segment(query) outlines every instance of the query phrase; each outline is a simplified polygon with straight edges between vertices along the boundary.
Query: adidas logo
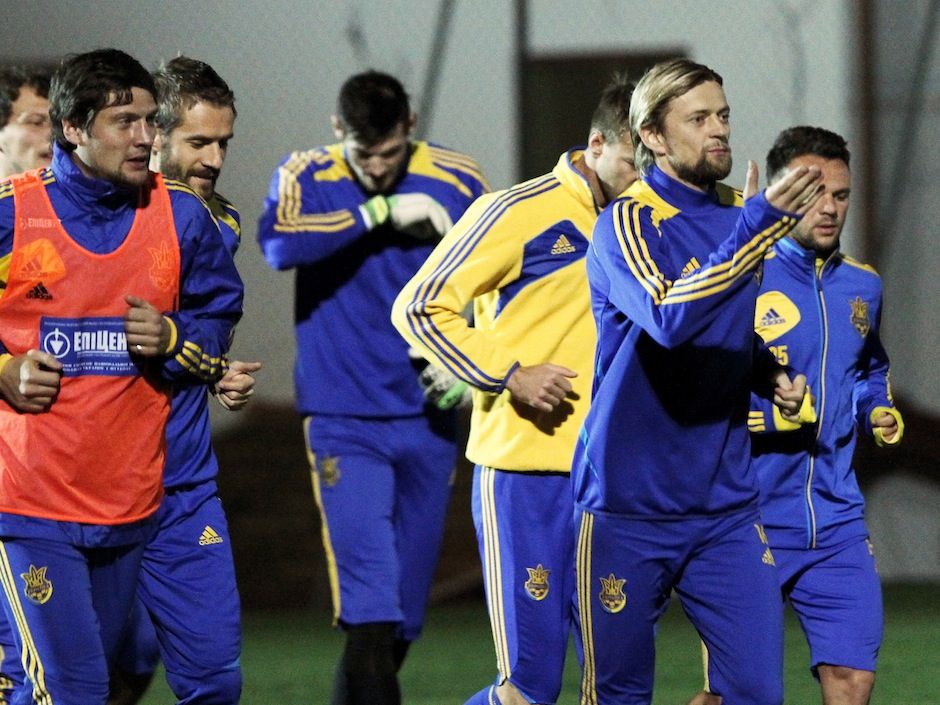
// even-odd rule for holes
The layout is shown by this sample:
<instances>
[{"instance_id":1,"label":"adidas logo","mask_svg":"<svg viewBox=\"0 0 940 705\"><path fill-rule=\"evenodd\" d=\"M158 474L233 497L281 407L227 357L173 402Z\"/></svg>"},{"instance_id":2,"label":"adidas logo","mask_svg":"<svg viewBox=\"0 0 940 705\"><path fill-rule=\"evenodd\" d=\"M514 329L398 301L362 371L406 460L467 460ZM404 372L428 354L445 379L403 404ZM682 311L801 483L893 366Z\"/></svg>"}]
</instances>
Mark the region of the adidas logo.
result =
<instances>
[{"instance_id":1,"label":"adidas logo","mask_svg":"<svg viewBox=\"0 0 940 705\"><path fill-rule=\"evenodd\" d=\"M685 278L689 276L701 266L695 257L692 257L689 261L683 268L681 273L680 278Z\"/></svg>"},{"instance_id":2,"label":"adidas logo","mask_svg":"<svg viewBox=\"0 0 940 705\"><path fill-rule=\"evenodd\" d=\"M562 233L557 239L551 249L551 254L553 255L573 253L577 250L570 242L566 236Z\"/></svg>"},{"instance_id":3,"label":"adidas logo","mask_svg":"<svg viewBox=\"0 0 940 705\"><path fill-rule=\"evenodd\" d=\"M767 327L786 323L784 318L771 307L760 320L759 325L761 327Z\"/></svg>"},{"instance_id":4,"label":"adidas logo","mask_svg":"<svg viewBox=\"0 0 940 705\"><path fill-rule=\"evenodd\" d=\"M26 298L31 299L52 300L53 297L43 284L40 282L26 294Z\"/></svg>"},{"instance_id":5,"label":"adidas logo","mask_svg":"<svg viewBox=\"0 0 940 705\"><path fill-rule=\"evenodd\" d=\"M214 529L207 525L201 535L198 542L202 546L223 543L223 539L217 533Z\"/></svg>"},{"instance_id":6,"label":"adidas logo","mask_svg":"<svg viewBox=\"0 0 940 705\"><path fill-rule=\"evenodd\" d=\"M762 556L762 561L763 563L771 566L775 566L775 561L772 554L771 550L768 546L764 552Z\"/></svg>"}]
</instances>

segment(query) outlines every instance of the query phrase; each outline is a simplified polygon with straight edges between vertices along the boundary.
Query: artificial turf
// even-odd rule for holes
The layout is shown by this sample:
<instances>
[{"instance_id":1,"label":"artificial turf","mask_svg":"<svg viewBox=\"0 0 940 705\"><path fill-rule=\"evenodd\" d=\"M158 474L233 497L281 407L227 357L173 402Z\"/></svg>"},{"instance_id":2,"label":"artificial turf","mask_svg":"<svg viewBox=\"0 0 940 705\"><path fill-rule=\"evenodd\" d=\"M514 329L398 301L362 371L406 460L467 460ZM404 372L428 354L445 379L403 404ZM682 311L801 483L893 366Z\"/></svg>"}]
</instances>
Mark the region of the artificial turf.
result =
<instances>
[{"instance_id":1,"label":"artificial turf","mask_svg":"<svg viewBox=\"0 0 940 705\"><path fill-rule=\"evenodd\" d=\"M330 628L328 614L309 612L251 612L244 616L243 705L328 705L334 664L342 647L342 636ZM466 599L432 607L423 638L414 644L401 674L404 705L461 705L467 697L494 678L495 660L482 599ZM886 628L872 705L930 705L940 703L940 601L937 584L891 585L885 586ZM682 705L701 684L701 659L697 636L675 602L661 621L658 636L654 705ZM788 611L787 622L785 687L787 704L798 705L821 702L817 686L808 671L808 651L794 616ZM577 704L579 674L572 650L566 670L564 688L559 704ZM165 705L174 701L161 673L143 701L145 705Z\"/></svg>"}]
</instances>

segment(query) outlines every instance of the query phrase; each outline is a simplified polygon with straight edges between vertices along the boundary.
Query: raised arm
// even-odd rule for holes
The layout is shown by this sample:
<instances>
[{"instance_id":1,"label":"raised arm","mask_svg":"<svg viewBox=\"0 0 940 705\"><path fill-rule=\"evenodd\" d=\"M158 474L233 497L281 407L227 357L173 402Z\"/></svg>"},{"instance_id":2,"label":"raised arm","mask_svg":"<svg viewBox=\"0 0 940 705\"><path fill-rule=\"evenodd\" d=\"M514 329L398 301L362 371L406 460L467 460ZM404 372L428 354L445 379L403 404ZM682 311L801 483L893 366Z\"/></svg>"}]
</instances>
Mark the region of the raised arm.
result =
<instances>
[{"instance_id":1,"label":"raised arm","mask_svg":"<svg viewBox=\"0 0 940 705\"><path fill-rule=\"evenodd\" d=\"M329 202L325 184L316 179L327 156L321 149L305 152L296 152L288 156L274 172L259 223L258 240L265 258L272 268L282 270L314 263L323 259L360 238L389 216L378 202L371 203L351 185L344 194L346 198L342 207ZM335 179L331 188L337 188Z\"/></svg>"}]
</instances>

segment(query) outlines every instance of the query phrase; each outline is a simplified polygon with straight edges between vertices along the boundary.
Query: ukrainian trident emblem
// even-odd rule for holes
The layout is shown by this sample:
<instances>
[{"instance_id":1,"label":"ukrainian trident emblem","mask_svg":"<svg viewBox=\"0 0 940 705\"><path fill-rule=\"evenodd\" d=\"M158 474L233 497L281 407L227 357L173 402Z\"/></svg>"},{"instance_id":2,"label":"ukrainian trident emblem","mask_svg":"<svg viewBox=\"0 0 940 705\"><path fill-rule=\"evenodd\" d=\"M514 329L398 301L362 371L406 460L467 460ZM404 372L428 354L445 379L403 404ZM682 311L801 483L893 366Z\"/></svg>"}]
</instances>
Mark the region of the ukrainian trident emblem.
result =
<instances>
[{"instance_id":1,"label":"ukrainian trident emblem","mask_svg":"<svg viewBox=\"0 0 940 705\"><path fill-rule=\"evenodd\" d=\"M28 572L20 574L25 583L24 594L30 601L39 604L45 604L51 598L53 591L53 585L46 577L47 566L39 568L31 564L29 568Z\"/></svg>"},{"instance_id":2,"label":"ukrainian trident emblem","mask_svg":"<svg viewBox=\"0 0 940 705\"><path fill-rule=\"evenodd\" d=\"M602 589L598 596L604 610L612 614L618 613L623 609L627 602L627 598L623 590L626 580L618 578L616 578L612 572L607 578L601 577Z\"/></svg>"},{"instance_id":3,"label":"ukrainian trident emblem","mask_svg":"<svg viewBox=\"0 0 940 705\"><path fill-rule=\"evenodd\" d=\"M538 564L536 568L526 568L529 578L524 584L526 591L533 600L540 601L545 599L548 595L550 586L548 580L551 571L543 568L542 564Z\"/></svg>"},{"instance_id":4,"label":"ukrainian trident emblem","mask_svg":"<svg viewBox=\"0 0 940 705\"><path fill-rule=\"evenodd\" d=\"M859 296L850 301L851 311L851 321L853 325L862 337L866 337L870 329L870 323L868 315L869 302L863 301Z\"/></svg>"}]
</instances>

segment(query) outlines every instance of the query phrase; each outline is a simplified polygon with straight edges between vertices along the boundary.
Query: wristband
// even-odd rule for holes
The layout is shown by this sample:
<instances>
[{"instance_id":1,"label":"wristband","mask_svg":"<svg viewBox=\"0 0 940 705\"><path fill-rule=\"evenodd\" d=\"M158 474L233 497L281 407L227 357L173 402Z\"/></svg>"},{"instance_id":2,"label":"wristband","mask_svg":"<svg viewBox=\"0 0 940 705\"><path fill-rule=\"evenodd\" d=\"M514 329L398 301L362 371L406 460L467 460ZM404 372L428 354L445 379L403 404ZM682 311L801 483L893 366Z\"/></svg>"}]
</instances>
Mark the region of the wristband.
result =
<instances>
[{"instance_id":1,"label":"wristband","mask_svg":"<svg viewBox=\"0 0 940 705\"><path fill-rule=\"evenodd\" d=\"M896 408L884 406L876 406L869 415L869 422L872 426L872 431L875 442L879 447L893 446L900 443L904 430L904 425L902 417L900 413ZM882 428L873 426L873 423L876 416L883 412L887 413L895 418L898 426L897 431L893 437L889 440L884 437L884 432Z\"/></svg>"},{"instance_id":2,"label":"wristband","mask_svg":"<svg viewBox=\"0 0 940 705\"><path fill-rule=\"evenodd\" d=\"M367 229L371 230L382 224L388 219L390 211L389 205L385 197L381 195L377 195L367 201L360 207L360 211L365 222Z\"/></svg>"}]
</instances>

